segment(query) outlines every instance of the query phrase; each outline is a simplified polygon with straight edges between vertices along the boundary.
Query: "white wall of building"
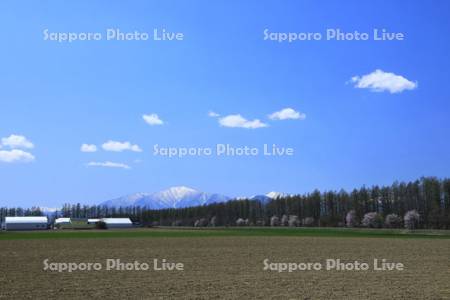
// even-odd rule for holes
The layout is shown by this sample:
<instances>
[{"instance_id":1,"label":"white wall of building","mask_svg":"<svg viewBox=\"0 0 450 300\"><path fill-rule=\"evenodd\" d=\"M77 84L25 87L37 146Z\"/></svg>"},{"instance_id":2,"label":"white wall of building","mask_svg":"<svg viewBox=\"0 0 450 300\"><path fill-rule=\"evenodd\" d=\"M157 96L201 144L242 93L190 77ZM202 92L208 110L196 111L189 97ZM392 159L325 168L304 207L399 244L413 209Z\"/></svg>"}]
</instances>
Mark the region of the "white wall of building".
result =
<instances>
[{"instance_id":1,"label":"white wall of building","mask_svg":"<svg viewBox=\"0 0 450 300\"><path fill-rule=\"evenodd\" d=\"M46 217L5 217L5 219L4 226L5 230L47 230L48 228L48 218Z\"/></svg>"}]
</instances>

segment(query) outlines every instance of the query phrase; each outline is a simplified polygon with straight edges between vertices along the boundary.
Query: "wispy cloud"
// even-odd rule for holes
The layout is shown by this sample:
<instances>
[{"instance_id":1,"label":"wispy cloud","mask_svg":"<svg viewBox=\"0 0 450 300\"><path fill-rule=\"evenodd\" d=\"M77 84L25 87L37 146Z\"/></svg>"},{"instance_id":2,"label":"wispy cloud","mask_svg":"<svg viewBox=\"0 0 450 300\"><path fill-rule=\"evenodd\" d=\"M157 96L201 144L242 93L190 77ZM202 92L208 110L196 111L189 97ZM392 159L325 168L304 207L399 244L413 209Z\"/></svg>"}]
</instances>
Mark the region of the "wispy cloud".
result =
<instances>
[{"instance_id":1,"label":"wispy cloud","mask_svg":"<svg viewBox=\"0 0 450 300\"><path fill-rule=\"evenodd\" d=\"M213 111L209 111L208 114L209 117L218 117L221 115Z\"/></svg>"},{"instance_id":2,"label":"wispy cloud","mask_svg":"<svg viewBox=\"0 0 450 300\"><path fill-rule=\"evenodd\" d=\"M26 136L12 134L8 137L2 138L1 141L1 145L10 147L11 148L21 148L30 149L34 148L34 144L30 141L25 137Z\"/></svg>"},{"instance_id":3,"label":"wispy cloud","mask_svg":"<svg viewBox=\"0 0 450 300\"><path fill-rule=\"evenodd\" d=\"M260 121L259 119L249 120L246 119L239 114L233 114L235 115L230 115L223 117L219 119L219 124L224 127L241 128L254 129L259 128L268 127L268 125Z\"/></svg>"},{"instance_id":4,"label":"wispy cloud","mask_svg":"<svg viewBox=\"0 0 450 300\"><path fill-rule=\"evenodd\" d=\"M144 114L142 117L143 119L147 124L152 126L157 125L162 125L165 123L159 117L156 113L151 113L153 114Z\"/></svg>"},{"instance_id":5,"label":"wispy cloud","mask_svg":"<svg viewBox=\"0 0 450 300\"><path fill-rule=\"evenodd\" d=\"M10 163L23 162L31 162L35 160L35 158L31 153L21 150L17 149L14 149L10 150L1 150L0 153L0 162Z\"/></svg>"},{"instance_id":6,"label":"wispy cloud","mask_svg":"<svg viewBox=\"0 0 450 300\"><path fill-rule=\"evenodd\" d=\"M83 152L96 152L97 150L97 146L93 144L82 144L80 148L80 151Z\"/></svg>"},{"instance_id":7,"label":"wispy cloud","mask_svg":"<svg viewBox=\"0 0 450 300\"><path fill-rule=\"evenodd\" d=\"M124 142L114 141L110 140L108 141L102 145L102 147L105 151L120 152L125 151L142 152L142 149L136 144L132 144L128 141Z\"/></svg>"},{"instance_id":8,"label":"wispy cloud","mask_svg":"<svg viewBox=\"0 0 450 300\"><path fill-rule=\"evenodd\" d=\"M400 93L406 90L412 90L418 87L418 82L413 82L400 75L397 75L393 73L385 72L379 69L378 69L371 73L361 76L355 76L351 78L351 82L354 83L354 87L359 88L367 88L375 92L389 91L391 93Z\"/></svg>"},{"instance_id":9,"label":"wispy cloud","mask_svg":"<svg viewBox=\"0 0 450 300\"><path fill-rule=\"evenodd\" d=\"M119 163L107 161L103 162L89 162L87 165L87 166L92 167L102 167L113 168L117 168L130 169L130 165L129 167L128 165L123 163Z\"/></svg>"},{"instance_id":10,"label":"wispy cloud","mask_svg":"<svg viewBox=\"0 0 450 300\"><path fill-rule=\"evenodd\" d=\"M289 108L285 108L281 110L273 113L268 116L270 120L281 120L296 119L303 120L307 117L306 116L305 114L294 110L295 109Z\"/></svg>"}]
</instances>

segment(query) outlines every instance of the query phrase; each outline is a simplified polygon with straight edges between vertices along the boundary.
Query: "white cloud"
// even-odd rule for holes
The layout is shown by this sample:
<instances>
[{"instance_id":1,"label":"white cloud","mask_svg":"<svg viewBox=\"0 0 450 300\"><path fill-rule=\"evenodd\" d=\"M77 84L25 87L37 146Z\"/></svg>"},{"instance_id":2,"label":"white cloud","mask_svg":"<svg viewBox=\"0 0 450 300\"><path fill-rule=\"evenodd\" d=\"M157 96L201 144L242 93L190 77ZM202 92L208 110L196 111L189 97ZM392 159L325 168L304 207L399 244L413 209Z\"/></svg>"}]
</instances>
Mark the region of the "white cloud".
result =
<instances>
[{"instance_id":1,"label":"white cloud","mask_svg":"<svg viewBox=\"0 0 450 300\"><path fill-rule=\"evenodd\" d=\"M121 163L119 163L107 161L105 162L89 162L87 165L87 166L92 167L100 167L117 168L130 169L130 168L127 164Z\"/></svg>"},{"instance_id":2,"label":"white cloud","mask_svg":"<svg viewBox=\"0 0 450 300\"><path fill-rule=\"evenodd\" d=\"M409 80L402 76L387 72L378 69L371 73L361 76L355 76L351 78L351 82L354 83L356 88L367 88L373 91L377 92L388 91L391 93L399 93L405 90L412 90L418 87L417 82L413 82Z\"/></svg>"},{"instance_id":3,"label":"white cloud","mask_svg":"<svg viewBox=\"0 0 450 300\"><path fill-rule=\"evenodd\" d=\"M30 149L34 148L34 144L30 141L24 136L12 134L8 137L0 139L3 146L7 146L11 148L21 148Z\"/></svg>"},{"instance_id":4,"label":"white cloud","mask_svg":"<svg viewBox=\"0 0 450 300\"><path fill-rule=\"evenodd\" d=\"M106 151L121 152L127 150L135 152L142 152L142 150L139 146L135 144L131 144L130 142L122 142L114 141L110 140L102 145L102 148Z\"/></svg>"},{"instance_id":5,"label":"white cloud","mask_svg":"<svg viewBox=\"0 0 450 300\"><path fill-rule=\"evenodd\" d=\"M234 114L236 115L230 115L223 117L219 119L219 124L222 126L227 127L242 128L246 128L253 129L267 127L268 125L262 122L258 119L255 119L251 121L246 119L239 114Z\"/></svg>"},{"instance_id":6,"label":"white cloud","mask_svg":"<svg viewBox=\"0 0 450 300\"><path fill-rule=\"evenodd\" d=\"M5 150L0 151L0 162L12 163L19 162L31 162L35 160L35 158L31 153L21 150L15 149L7 151Z\"/></svg>"},{"instance_id":7,"label":"white cloud","mask_svg":"<svg viewBox=\"0 0 450 300\"><path fill-rule=\"evenodd\" d=\"M221 115L213 111L209 111L208 114L209 117L218 117Z\"/></svg>"},{"instance_id":8,"label":"white cloud","mask_svg":"<svg viewBox=\"0 0 450 300\"><path fill-rule=\"evenodd\" d=\"M273 113L268 116L270 120L278 120L297 119L304 120L306 117L307 116L303 113L298 112L291 108L285 108L281 110Z\"/></svg>"},{"instance_id":9,"label":"white cloud","mask_svg":"<svg viewBox=\"0 0 450 300\"><path fill-rule=\"evenodd\" d=\"M82 144L80 150L82 152L96 152L97 150L97 146L93 144Z\"/></svg>"},{"instance_id":10,"label":"white cloud","mask_svg":"<svg viewBox=\"0 0 450 300\"><path fill-rule=\"evenodd\" d=\"M145 115L145 113L142 117L146 123L152 126L157 125L163 125L164 123L159 117L157 114L153 113L151 114Z\"/></svg>"}]
</instances>

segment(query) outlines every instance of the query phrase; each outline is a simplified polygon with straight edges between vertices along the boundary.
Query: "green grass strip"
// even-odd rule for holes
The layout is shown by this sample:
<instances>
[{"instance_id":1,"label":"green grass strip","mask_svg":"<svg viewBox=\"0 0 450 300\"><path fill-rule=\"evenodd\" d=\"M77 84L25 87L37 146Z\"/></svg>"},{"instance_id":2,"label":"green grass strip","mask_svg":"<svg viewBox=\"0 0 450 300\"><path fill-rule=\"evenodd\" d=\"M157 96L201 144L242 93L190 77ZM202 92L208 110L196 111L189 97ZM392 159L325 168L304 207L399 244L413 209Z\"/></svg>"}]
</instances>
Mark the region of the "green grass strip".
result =
<instances>
[{"instance_id":1,"label":"green grass strip","mask_svg":"<svg viewBox=\"0 0 450 300\"><path fill-rule=\"evenodd\" d=\"M26 231L22 232L10 231L4 231L0 233L0 240L52 239L91 238L163 238L194 237L198 238L205 237L250 237L254 236L269 237L325 237L348 238L399 238L403 239L412 238L443 239L450 239L450 231L439 230L429 231L424 230L412 231L398 230L376 229L359 229L337 228L201 228L197 229L187 228L161 228L145 229L142 228L138 229L106 230L82 230L76 231L60 230L38 231Z\"/></svg>"}]
</instances>

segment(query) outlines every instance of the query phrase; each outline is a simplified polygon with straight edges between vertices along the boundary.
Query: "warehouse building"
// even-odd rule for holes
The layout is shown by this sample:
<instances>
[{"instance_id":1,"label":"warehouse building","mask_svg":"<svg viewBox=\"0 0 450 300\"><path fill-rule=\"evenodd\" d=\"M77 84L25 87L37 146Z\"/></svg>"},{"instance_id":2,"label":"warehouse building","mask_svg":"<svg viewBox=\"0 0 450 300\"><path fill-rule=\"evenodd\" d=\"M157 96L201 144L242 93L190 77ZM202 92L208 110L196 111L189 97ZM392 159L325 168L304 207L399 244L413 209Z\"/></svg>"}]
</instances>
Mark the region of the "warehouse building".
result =
<instances>
[{"instance_id":1,"label":"warehouse building","mask_svg":"<svg viewBox=\"0 0 450 300\"><path fill-rule=\"evenodd\" d=\"M56 226L69 225L71 224L71 219L69 218L59 218L55 219L54 225Z\"/></svg>"},{"instance_id":2,"label":"warehouse building","mask_svg":"<svg viewBox=\"0 0 450 300\"><path fill-rule=\"evenodd\" d=\"M107 228L109 229L120 228L131 228L133 225L132 221L128 218L104 218L100 220L105 223Z\"/></svg>"},{"instance_id":3,"label":"warehouse building","mask_svg":"<svg viewBox=\"0 0 450 300\"><path fill-rule=\"evenodd\" d=\"M48 229L48 218L46 217L38 216L34 216L32 217L5 217L4 226L5 230L44 230Z\"/></svg>"},{"instance_id":4,"label":"warehouse building","mask_svg":"<svg viewBox=\"0 0 450 300\"><path fill-rule=\"evenodd\" d=\"M87 223L90 224L96 224L101 221L101 219L95 218L92 218L88 219Z\"/></svg>"}]
</instances>

